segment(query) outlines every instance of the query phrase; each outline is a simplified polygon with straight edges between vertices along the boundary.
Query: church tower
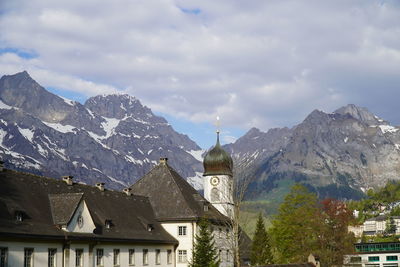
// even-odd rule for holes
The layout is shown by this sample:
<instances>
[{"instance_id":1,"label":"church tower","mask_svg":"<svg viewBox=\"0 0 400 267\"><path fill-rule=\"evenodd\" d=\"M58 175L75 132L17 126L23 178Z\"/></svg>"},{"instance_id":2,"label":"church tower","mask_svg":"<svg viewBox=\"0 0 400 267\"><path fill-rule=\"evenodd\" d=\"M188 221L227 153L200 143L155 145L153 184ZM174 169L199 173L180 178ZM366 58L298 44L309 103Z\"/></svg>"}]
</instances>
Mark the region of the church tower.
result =
<instances>
[{"instance_id":1,"label":"church tower","mask_svg":"<svg viewBox=\"0 0 400 267\"><path fill-rule=\"evenodd\" d=\"M204 167L203 182L204 180L204 197L212 204L223 214L232 218L234 209L233 194L233 161L229 154L224 150L222 148L219 141L219 131L217 131L217 141L215 146L205 155L203 163Z\"/></svg>"}]
</instances>

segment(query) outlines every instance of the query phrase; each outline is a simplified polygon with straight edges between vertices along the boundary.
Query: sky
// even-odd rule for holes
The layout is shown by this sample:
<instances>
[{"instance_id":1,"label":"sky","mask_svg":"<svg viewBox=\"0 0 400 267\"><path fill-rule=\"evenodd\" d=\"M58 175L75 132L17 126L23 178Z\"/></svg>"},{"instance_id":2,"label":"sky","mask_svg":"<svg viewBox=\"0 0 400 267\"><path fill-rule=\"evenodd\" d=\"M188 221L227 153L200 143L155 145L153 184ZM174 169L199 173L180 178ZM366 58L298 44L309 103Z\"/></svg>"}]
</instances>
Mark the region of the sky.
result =
<instances>
[{"instance_id":1,"label":"sky","mask_svg":"<svg viewBox=\"0 0 400 267\"><path fill-rule=\"evenodd\" d=\"M203 148L208 148L215 143L215 122L218 115L221 119L221 138L223 143L233 142L254 126L266 132L270 128L296 125L315 109L331 112L349 103L367 107L370 111L395 125L400 125L399 105L400 93L400 0L338 0L332 1L310 0L253 0L249 1L227 0L144 0L0 0L0 76L27 70L36 81L51 91L82 103L90 96L119 92L133 95L156 113L163 116L180 132L187 134Z\"/></svg>"}]
</instances>

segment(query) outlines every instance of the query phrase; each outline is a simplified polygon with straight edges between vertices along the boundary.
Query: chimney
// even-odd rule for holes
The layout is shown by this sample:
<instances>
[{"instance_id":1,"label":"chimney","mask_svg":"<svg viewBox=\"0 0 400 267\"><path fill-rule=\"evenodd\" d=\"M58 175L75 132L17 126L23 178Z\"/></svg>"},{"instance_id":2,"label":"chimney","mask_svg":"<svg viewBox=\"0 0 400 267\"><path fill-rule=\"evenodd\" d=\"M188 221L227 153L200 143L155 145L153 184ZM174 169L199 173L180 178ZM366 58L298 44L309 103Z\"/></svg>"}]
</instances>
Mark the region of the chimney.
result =
<instances>
[{"instance_id":1,"label":"chimney","mask_svg":"<svg viewBox=\"0 0 400 267\"><path fill-rule=\"evenodd\" d=\"M164 157L162 158L160 158L159 161L160 165L167 165L168 158Z\"/></svg>"},{"instance_id":2,"label":"chimney","mask_svg":"<svg viewBox=\"0 0 400 267\"><path fill-rule=\"evenodd\" d=\"M62 179L67 185L73 185L73 176L63 176Z\"/></svg>"},{"instance_id":3,"label":"chimney","mask_svg":"<svg viewBox=\"0 0 400 267\"><path fill-rule=\"evenodd\" d=\"M4 171L4 161L0 160L0 172Z\"/></svg>"},{"instance_id":4,"label":"chimney","mask_svg":"<svg viewBox=\"0 0 400 267\"><path fill-rule=\"evenodd\" d=\"M132 195L131 190L133 189L129 188L124 188L123 191L127 196L131 196Z\"/></svg>"},{"instance_id":5,"label":"chimney","mask_svg":"<svg viewBox=\"0 0 400 267\"><path fill-rule=\"evenodd\" d=\"M96 183L96 187L101 191L105 191L105 186L104 188L105 183L99 182L101 183Z\"/></svg>"}]
</instances>

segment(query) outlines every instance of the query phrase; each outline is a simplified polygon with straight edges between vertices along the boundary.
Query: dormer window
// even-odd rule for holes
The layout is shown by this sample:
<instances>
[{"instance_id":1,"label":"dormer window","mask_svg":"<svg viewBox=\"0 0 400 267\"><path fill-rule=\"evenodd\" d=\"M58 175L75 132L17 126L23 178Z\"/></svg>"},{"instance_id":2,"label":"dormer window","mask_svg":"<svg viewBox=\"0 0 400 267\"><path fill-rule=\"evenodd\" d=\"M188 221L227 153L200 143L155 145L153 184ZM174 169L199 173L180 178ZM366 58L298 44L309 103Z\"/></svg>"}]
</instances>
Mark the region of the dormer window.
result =
<instances>
[{"instance_id":1,"label":"dormer window","mask_svg":"<svg viewBox=\"0 0 400 267\"><path fill-rule=\"evenodd\" d=\"M106 229L110 229L111 228L113 224L112 225L112 220L107 220L109 219L105 220L105 225Z\"/></svg>"},{"instance_id":2,"label":"dormer window","mask_svg":"<svg viewBox=\"0 0 400 267\"><path fill-rule=\"evenodd\" d=\"M147 227L147 231L151 232L152 231L154 230L154 225L152 224L148 224Z\"/></svg>"},{"instance_id":3,"label":"dormer window","mask_svg":"<svg viewBox=\"0 0 400 267\"><path fill-rule=\"evenodd\" d=\"M24 218L23 213L23 211L21 211L17 210L16 212L15 210L15 218L17 222L22 222Z\"/></svg>"}]
</instances>

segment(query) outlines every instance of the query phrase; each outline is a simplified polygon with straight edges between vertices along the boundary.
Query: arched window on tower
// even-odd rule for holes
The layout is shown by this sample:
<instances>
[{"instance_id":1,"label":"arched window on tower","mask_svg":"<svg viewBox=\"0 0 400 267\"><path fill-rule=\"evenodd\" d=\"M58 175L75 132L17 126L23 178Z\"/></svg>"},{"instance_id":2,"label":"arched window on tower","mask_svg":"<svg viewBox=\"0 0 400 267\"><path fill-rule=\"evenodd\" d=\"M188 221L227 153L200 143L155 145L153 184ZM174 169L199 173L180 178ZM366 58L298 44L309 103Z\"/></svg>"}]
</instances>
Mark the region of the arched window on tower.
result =
<instances>
[{"instance_id":1,"label":"arched window on tower","mask_svg":"<svg viewBox=\"0 0 400 267\"><path fill-rule=\"evenodd\" d=\"M220 201L220 196L219 192L217 188L212 188L211 191L211 201L213 201L211 202Z\"/></svg>"}]
</instances>

